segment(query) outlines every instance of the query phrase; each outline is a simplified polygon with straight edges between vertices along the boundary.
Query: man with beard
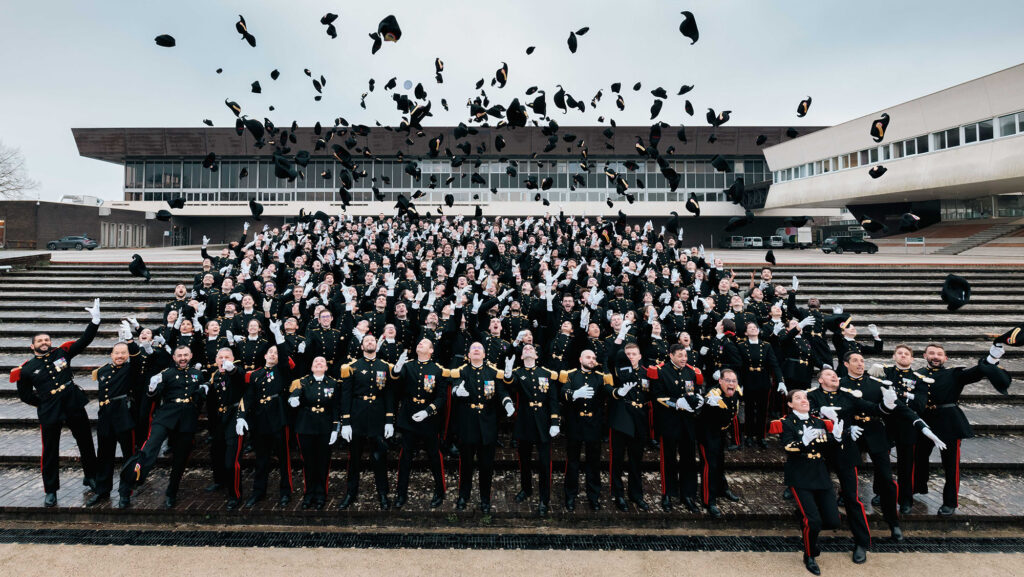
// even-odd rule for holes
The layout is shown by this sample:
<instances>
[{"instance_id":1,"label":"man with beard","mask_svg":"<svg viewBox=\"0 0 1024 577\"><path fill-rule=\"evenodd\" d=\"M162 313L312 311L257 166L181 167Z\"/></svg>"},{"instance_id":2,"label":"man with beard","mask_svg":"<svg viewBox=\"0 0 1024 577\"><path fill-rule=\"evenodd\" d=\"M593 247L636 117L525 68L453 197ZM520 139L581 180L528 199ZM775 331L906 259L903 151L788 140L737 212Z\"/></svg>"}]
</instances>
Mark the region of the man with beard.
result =
<instances>
[{"instance_id":1,"label":"man with beard","mask_svg":"<svg viewBox=\"0 0 1024 577\"><path fill-rule=\"evenodd\" d=\"M558 375L561 386L560 394L564 404L563 419L566 436L565 506L567 511L574 512L579 488L580 454L585 446L586 454L585 477L585 490L592 510L600 511L600 476L599 472L601 440L604 435L604 419L603 410L607 396L606 385L615 386L611 376L597 371L598 366L596 356L593 351L585 350L579 356L580 370L563 371Z\"/></svg>"},{"instance_id":2,"label":"man with beard","mask_svg":"<svg viewBox=\"0 0 1024 577\"><path fill-rule=\"evenodd\" d=\"M512 381L509 386L509 391L517 394L518 403L514 434L518 447L521 491L514 497L517 504L525 501L532 493L533 446L536 446L539 467L538 472L540 491L538 510L540 516L547 515L550 505L551 467L551 440L560 433L560 426L557 373L537 365L538 353L532 344L523 345L522 359L523 366L509 371ZM506 369L513 369L514 356L506 360Z\"/></svg>"}]
</instances>

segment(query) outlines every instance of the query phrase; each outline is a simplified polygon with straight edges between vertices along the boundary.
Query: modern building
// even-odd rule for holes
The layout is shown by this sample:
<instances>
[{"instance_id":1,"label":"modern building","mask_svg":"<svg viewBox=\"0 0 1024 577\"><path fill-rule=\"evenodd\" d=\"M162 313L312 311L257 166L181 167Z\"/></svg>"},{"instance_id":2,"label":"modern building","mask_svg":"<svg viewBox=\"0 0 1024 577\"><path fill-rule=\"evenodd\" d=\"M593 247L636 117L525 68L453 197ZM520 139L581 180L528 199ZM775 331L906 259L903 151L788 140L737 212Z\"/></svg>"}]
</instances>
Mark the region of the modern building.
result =
<instances>
[{"instance_id":1,"label":"modern building","mask_svg":"<svg viewBox=\"0 0 1024 577\"><path fill-rule=\"evenodd\" d=\"M834 207L847 207L859 220L866 216L894 225L903 213L912 212L922 218L922 225L949 220L1024 217L1024 101L1024 63L819 131L767 147L764 151L774 181L764 206L768 210ZM880 143L870 135L871 126L884 112L890 120ZM885 166L886 173L873 179L868 171Z\"/></svg>"}]
</instances>

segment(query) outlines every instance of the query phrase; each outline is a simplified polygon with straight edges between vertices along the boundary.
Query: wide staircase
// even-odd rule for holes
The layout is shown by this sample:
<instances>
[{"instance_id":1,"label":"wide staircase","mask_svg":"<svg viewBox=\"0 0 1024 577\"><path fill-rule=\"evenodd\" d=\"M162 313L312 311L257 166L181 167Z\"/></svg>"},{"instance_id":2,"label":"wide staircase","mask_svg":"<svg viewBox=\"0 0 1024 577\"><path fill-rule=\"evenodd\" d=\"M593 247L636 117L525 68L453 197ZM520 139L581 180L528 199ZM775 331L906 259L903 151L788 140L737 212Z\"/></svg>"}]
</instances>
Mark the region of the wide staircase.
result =
<instances>
[{"instance_id":1,"label":"wide staircase","mask_svg":"<svg viewBox=\"0 0 1024 577\"><path fill-rule=\"evenodd\" d=\"M665 528L734 531L794 526L794 505L782 497L783 452L775 439L768 447L727 452L726 469L731 489L743 498L739 503L720 500L724 520L687 512L679 505L669 514L658 507L661 492L657 449L646 451L643 482L652 511L645 514L631 505L628 513L618 512L608 498L607 445L602 468L603 510L593 513L583 501L572 514L564 510L562 495L565 449L561 438L553 446L554 475L551 515L541 520L536 515L537 481L532 499L517 505L513 499L519 488L518 459L507 436L498 452L491 515L483 516L476 509L476 481L470 509L455 510L458 459L446 458L447 499L440 509L429 509L430 480L422 453L415 462L409 503L402 511L379 511L374 495L372 475L367 470L361 484L361 499L346 512L333 509L343 495L348 451L342 444L333 449L328 507L324 511L301 510L301 459L292 452L295 494L291 504L283 508L276 505L277 472L271 472L271 497L251 509L227 511L223 492L207 493L202 490L211 480L208 438L200 433L174 511L161 510L169 460L165 457L137 493L131 509L121 511L113 503L86 509L78 453L69 431L61 437L61 484L57 509L42 509L43 492L39 470L40 436L34 408L20 402L6 375L30 356L28 345L34 332L47 331L56 343L77 338L89 320L85 308L95 296L102 299L103 324L95 341L73 363L76 383L92 398L87 410L96 419L96 385L88 373L106 362L121 318L135 314L142 326L156 326L176 281L191 280L194 265L152 265L153 279L148 284L129 276L125 265L57 264L0 275L0 519L159 524L190 523L321 526L325 524L405 527L428 532L460 527ZM950 365L972 365L987 352L991 339L987 334L1003 332L1023 319L1024 293L1013 288L1024 283L1024 268L961 268L957 272L972 281L972 303L953 313L939 300L939 289L948 271L934 268L797 266L776 268L776 279L800 278L800 302L817 295L827 308L839 303L852 314L865 340L869 322L881 329L886 353L867 362L888 361L896 343L910 344L919 360L926 343L942 343L950 356ZM916 496L912 512L904 518L904 530L1001 529L1024 526L1024 391L1019 384L1024 375L1024 349L1009 348L1002 362L1016 381L1007 397L999 394L985 381L967 386L961 402L977 436L963 442L959 509L953 518L938 518L942 477L935 451L930 494ZM861 499L871 511L871 464L867 461L861 472ZM243 456L243 488L250 491L253 455ZM398 448L389 453L389 474L394 495ZM869 513L873 526L883 526L879 511ZM737 269L739 279L750 271Z\"/></svg>"},{"instance_id":2,"label":"wide staircase","mask_svg":"<svg viewBox=\"0 0 1024 577\"><path fill-rule=\"evenodd\" d=\"M985 244L994 240L1013 233L1024 228L1024 224L1020 224L1018 220L995 225L984 230L938 249L934 254L943 254L956 255Z\"/></svg>"}]
</instances>

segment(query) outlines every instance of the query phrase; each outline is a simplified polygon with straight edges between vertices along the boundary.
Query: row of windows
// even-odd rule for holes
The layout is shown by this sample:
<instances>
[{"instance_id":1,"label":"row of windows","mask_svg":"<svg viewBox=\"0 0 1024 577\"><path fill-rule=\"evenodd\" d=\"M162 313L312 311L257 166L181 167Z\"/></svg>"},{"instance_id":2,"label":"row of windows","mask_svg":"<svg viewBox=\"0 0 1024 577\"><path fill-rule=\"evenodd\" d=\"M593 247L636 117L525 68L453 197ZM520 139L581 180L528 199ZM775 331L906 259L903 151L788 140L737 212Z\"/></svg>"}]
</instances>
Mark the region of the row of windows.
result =
<instances>
[{"instance_id":1,"label":"row of windows","mask_svg":"<svg viewBox=\"0 0 1024 577\"><path fill-rule=\"evenodd\" d=\"M597 161L589 173L583 171L577 163L565 161L520 161L516 178L510 177L506 171L510 164L489 161L476 168L469 163L453 169L448 161L431 161L418 163L423 175L418 183L405 170L405 164L391 161L374 162L362 166L368 176L356 182L356 188L367 189L375 185L382 190L426 188L433 182L441 190L522 188L526 178L532 178L539 184L546 178L552 178L553 188L567 189L574 174L582 174L587 182L585 188L612 190L615 186L604 174L605 161ZM217 172L206 169L197 161L128 161L125 166L125 189L164 190L211 189L216 190L249 189L336 190L341 187L338 175L339 164L331 160L312 160L299 178L292 182L274 177L273 165L267 161L245 160L220 161ZM717 173L707 161L681 160L672 162L673 168L683 176L682 187L701 189L723 189L732 185L737 175L742 175L747 184L768 180L767 165L763 160L740 160L735 162L735 173ZM640 185L652 189L667 189L669 185L655 162L640 162L637 171L629 171L623 162L607 162L608 167L624 177L631 189L638 190ZM475 173L481 174L486 183L472 182L471 176Z\"/></svg>"},{"instance_id":2,"label":"row of windows","mask_svg":"<svg viewBox=\"0 0 1024 577\"><path fill-rule=\"evenodd\" d=\"M188 202L246 202L251 199L263 202L339 202L335 191L298 191L200 192L139 191L127 193L127 200L146 201L163 201L183 195ZM413 202L425 204L440 204L444 202L444 194L452 193L457 203L478 204L494 201L509 202L533 202L535 191L500 191L495 195L486 190L482 193L455 190L449 191L425 190L425 196ZM574 191L552 189L541 194L552 203L565 202L591 202L603 204L610 195L605 191L578 189ZM675 192L663 191L638 191L637 202L686 202L690 192L680 189ZM700 202L725 202L725 194L721 192L694 192ZM376 202L370 190L353 190L353 202ZM409 191L383 191L384 203L395 202L398 195L403 193L408 197ZM480 200L473 200L472 194L479 194ZM616 201L615 194L611 198Z\"/></svg>"},{"instance_id":3,"label":"row of windows","mask_svg":"<svg viewBox=\"0 0 1024 577\"><path fill-rule=\"evenodd\" d=\"M773 172L773 181L784 182L839 170L851 169L880 162L942 150L1024 133L1024 112L981 121L859 151L820 160Z\"/></svg>"}]
</instances>

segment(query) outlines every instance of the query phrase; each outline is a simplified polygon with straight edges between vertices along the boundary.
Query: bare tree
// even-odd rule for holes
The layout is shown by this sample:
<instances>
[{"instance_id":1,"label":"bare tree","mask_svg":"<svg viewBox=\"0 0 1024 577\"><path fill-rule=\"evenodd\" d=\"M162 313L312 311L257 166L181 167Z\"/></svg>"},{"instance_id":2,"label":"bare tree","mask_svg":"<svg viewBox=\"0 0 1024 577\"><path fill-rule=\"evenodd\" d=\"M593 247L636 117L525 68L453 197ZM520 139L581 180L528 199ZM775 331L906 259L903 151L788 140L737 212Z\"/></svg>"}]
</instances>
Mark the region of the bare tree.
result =
<instances>
[{"instance_id":1,"label":"bare tree","mask_svg":"<svg viewBox=\"0 0 1024 577\"><path fill-rule=\"evenodd\" d=\"M24 198L24 192L36 188L39 183L28 178L25 168L24 159L19 149L5 146L0 141L0 200L14 200Z\"/></svg>"}]
</instances>

